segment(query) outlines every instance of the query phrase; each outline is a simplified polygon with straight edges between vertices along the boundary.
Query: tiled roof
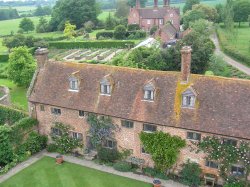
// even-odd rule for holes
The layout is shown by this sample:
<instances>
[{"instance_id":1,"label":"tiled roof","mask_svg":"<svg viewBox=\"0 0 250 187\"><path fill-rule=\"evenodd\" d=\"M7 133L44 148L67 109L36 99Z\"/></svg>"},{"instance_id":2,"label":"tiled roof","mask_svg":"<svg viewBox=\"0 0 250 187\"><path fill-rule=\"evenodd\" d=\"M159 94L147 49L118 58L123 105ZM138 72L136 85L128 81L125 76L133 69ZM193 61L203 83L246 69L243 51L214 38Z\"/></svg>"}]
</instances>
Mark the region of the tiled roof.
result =
<instances>
[{"instance_id":1,"label":"tiled roof","mask_svg":"<svg viewBox=\"0 0 250 187\"><path fill-rule=\"evenodd\" d=\"M39 103L85 111L127 119L146 122L156 124L188 129L198 131L212 133L241 138L250 139L250 80L231 79L212 76L192 75L188 84L182 84L179 82L180 72L170 72L154 71L137 69L102 65L97 65L73 63L53 62L49 62L44 68L40 70L28 101ZM181 93L190 87L197 92L197 96L195 109L185 109L181 108ZM104 96L99 94L100 88L100 80L107 75L112 76L112 91L111 96ZM143 101L143 86L150 81L153 82L156 89L156 94L154 102ZM80 88L79 92L69 92L69 78L71 74L78 71L77 76L80 80Z\"/></svg>"}]
</instances>

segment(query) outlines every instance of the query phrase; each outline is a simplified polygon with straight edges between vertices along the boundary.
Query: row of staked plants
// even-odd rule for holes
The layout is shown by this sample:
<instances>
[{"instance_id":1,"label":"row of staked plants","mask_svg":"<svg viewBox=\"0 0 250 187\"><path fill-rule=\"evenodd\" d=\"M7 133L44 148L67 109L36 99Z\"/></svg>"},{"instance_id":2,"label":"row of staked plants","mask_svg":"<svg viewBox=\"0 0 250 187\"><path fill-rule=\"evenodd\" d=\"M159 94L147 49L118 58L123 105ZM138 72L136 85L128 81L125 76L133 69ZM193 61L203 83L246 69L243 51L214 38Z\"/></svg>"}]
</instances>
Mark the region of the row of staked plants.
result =
<instances>
[{"instance_id":1,"label":"row of staked plants","mask_svg":"<svg viewBox=\"0 0 250 187\"><path fill-rule=\"evenodd\" d=\"M46 147L47 143L47 137L39 134L35 130L36 125L37 127L38 121L32 118L28 117L26 113L4 106L0 106L0 175L6 172L10 169L28 158L32 155L40 151Z\"/></svg>"}]
</instances>

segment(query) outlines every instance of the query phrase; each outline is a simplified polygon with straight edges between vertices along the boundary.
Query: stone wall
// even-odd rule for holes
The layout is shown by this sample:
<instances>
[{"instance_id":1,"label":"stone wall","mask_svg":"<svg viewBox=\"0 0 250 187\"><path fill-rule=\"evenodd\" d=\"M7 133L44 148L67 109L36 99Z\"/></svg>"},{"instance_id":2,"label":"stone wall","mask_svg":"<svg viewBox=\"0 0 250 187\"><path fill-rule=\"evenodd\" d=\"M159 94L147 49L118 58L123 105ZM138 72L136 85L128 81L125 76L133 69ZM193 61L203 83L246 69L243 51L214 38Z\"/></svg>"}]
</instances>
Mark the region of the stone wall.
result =
<instances>
[{"instance_id":1,"label":"stone wall","mask_svg":"<svg viewBox=\"0 0 250 187\"><path fill-rule=\"evenodd\" d=\"M4 94L0 99L0 104L5 105L10 105L11 104L10 101L9 88L4 86L0 86L0 92L4 93Z\"/></svg>"}]
</instances>

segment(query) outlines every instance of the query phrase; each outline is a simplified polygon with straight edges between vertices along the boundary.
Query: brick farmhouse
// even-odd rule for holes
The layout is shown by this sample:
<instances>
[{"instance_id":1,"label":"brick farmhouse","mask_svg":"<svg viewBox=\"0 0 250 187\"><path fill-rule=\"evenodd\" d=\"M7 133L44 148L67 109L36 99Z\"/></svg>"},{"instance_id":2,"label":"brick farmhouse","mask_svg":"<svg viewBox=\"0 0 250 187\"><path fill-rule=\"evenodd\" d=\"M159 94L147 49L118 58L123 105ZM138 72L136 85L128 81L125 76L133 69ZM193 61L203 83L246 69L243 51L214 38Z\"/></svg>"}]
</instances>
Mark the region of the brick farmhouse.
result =
<instances>
[{"instance_id":1,"label":"brick farmhouse","mask_svg":"<svg viewBox=\"0 0 250 187\"><path fill-rule=\"evenodd\" d=\"M159 7L158 4L158 0L154 0L154 7L150 8L141 8L140 5L140 0L136 0L136 6L131 8L128 17L128 24L138 24L140 28L146 31L149 31L153 26L157 26L158 30L155 36L160 38L165 42L176 38L178 33L180 29L180 9L178 8L170 7L170 1L168 0L164 0L163 7Z\"/></svg>"},{"instance_id":2,"label":"brick farmhouse","mask_svg":"<svg viewBox=\"0 0 250 187\"><path fill-rule=\"evenodd\" d=\"M191 58L191 47L184 47L181 51L182 57L182 63L181 72L171 72L155 71L112 66L48 61L48 49L38 49L36 53L38 68L32 81L28 94L30 114L39 120L39 133L50 135L55 122L61 122L70 125L73 129L72 136L83 140L85 147L89 146L89 138L88 134L89 126L87 119L88 114L92 113L105 116L110 116L115 124L119 126L119 131L115 132L114 139L108 140L107 147L112 148L116 147L130 149L134 156L145 160L145 166L153 166L153 162L149 154L145 153L139 139L139 133L143 131L149 132L160 131L176 135L186 140L188 146L181 151L178 161L174 167L174 171L178 171L182 163L189 159L194 162L199 163L204 173L208 173L218 175L218 166L216 161L205 160L205 153L195 153L190 150L193 141L198 141L207 135L221 137L224 142L236 144L241 140L250 141L250 81L232 78L228 78L190 74ZM238 163L231 169L239 174L244 171Z\"/></svg>"}]
</instances>

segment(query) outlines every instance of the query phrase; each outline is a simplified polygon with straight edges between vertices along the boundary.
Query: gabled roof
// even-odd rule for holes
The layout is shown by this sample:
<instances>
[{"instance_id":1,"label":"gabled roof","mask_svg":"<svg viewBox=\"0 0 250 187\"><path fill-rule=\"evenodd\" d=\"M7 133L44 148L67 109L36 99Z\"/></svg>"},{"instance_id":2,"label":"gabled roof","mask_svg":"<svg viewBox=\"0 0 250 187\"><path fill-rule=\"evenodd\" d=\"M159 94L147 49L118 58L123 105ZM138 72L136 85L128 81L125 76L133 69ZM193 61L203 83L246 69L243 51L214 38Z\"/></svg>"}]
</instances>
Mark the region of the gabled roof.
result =
<instances>
[{"instance_id":1,"label":"gabled roof","mask_svg":"<svg viewBox=\"0 0 250 187\"><path fill-rule=\"evenodd\" d=\"M73 63L53 62L49 62L44 68L39 71L37 78L32 91L29 97L30 102L40 103L55 106L90 112L132 120L144 122L166 126L170 126L192 130L248 139L250 139L250 80L231 79L212 76L191 75L188 84L182 84L179 80L180 76L180 72L168 72L156 71L101 65L97 65ZM187 109L181 108L181 94L191 86L197 93L195 109ZM143 101L143 88L146 82L154 79L154 86L157 87L157 93L154 102L149 102ZM99 95L100 80L107 75L111 75L113 80L113 90L110 97ZM73 73L79 71L78 75L80 80L79 92L72 92L68 91L69 86L68 77Z\"/></svg>"},{"instance_id":2,"label":"gabled roof","mask_svg":"<svg viewBox=\"0 0 250 187\"><path fill-rule=\"evenodd\" d=\"M160 30L162 31L160 32L165 32L166 34L170 36L174 36L175 38L177 31L175 27L174 27L172 23L167 23L167 24L163 26Z\"/></svg>"},{"instance_id":3,"label":"gabled roof","mask_svg":"<svg viewBox=\"0 0 250 187\"><path fill-rule=\"evenodd\" d=\"M148 19L154 19L159 18L157 19L162 19L166 16L167 12L167 9L165 8L141 8L143 9L139 9L139 13L140 17Z\"/></svg>"}]
</instances>

